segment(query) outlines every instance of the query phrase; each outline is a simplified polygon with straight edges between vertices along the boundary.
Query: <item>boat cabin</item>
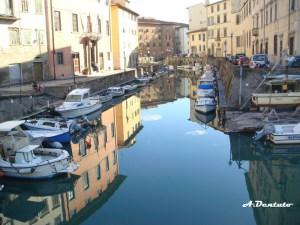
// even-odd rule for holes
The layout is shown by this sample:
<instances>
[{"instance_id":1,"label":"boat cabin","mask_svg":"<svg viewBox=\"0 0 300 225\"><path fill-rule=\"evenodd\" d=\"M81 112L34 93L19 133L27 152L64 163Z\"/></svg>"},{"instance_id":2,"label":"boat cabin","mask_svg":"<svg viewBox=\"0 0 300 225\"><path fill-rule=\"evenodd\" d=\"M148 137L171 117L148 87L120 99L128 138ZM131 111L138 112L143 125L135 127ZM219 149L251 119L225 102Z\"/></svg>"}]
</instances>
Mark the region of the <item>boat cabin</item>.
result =
<instances>
[{"instance_id":1,"label":"boat cabin","mask_svg":"<svg viewBox=\"0 0 300 225\"><path fill-rule=\"evenodd\" d=\"M39 163L42 161L41 157L37 156L34 154L34 150L38 148L40 146L36 145L29 145L25 147L20 149L15 152L14 163L11 155L10 160L11 163L20 164L30 164Z\"/></svg>"},{"instance_id":2,"label":"boat cabin","mask_svg":"<svg viewBox=\"0 0 300 225\"><path fill-rule=\"evenodd\" d=\"M67 95L67 96L65 100L65 102L81 102L86 99L90 97L90 89L76 89L72 91Z\"/></svg>"},{"instance_id":3,"label":"boat cabin","mask_svg":"<svg viewBox=\"0 0 300 225\"><path fill-rule=\"evenodd\" d=\"M290 79L286 80L284 79L282 80L272 80L266 83L267 91L269 93L284 93L300 91L300 87L299 86L300 82L298 80Z\"/></svg>"}]
</instances>

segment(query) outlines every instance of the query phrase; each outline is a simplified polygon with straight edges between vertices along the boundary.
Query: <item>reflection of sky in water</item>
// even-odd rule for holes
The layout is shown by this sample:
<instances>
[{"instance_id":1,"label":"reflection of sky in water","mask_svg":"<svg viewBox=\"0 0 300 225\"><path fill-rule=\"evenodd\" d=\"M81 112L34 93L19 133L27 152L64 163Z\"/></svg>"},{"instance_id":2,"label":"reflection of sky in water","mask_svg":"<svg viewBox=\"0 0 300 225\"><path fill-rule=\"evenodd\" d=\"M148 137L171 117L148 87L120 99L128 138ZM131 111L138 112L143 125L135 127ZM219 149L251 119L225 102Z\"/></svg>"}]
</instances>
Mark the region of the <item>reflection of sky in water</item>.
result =
<instances>
[{"instance_id":1,"label":"reflection of sky in water","mask_svg":"<svg viewBox=\"0 0 300 225\"><path fill-rule=\"evenodd\" d=\"M158 114L147 114L142 116L142 120L146 122L158 121L162 119L162 116Z\"/></svg>"},{"instance_id":2,"label":"reflection of sky in water","mask_svg":"<svg viewBox=\"0 0 300 225\"><path fill-rule=\"evenodd\" d=\"M201 224L214 225L227 224L242 225L255 225L254 217L251 209L242 208L242 204L250 200L246 185L244 172L228 164L230 156L229 136L210 128L203 129L199 124L189 121L190 115L190 99L182 99L175 102L162 105L154 108L142 110L144 121L147 122L147 118L161 118L155 123L144 123L144 128L136 138L136 144L128 149L124 149L119 152L120 168L120 173L128 176L125 182L102 209L88 219L85 224L94 224L94 221L99 221L99 224L108 225L118 224L127 225L197 225Z\"/></svg>"}]
</instances>

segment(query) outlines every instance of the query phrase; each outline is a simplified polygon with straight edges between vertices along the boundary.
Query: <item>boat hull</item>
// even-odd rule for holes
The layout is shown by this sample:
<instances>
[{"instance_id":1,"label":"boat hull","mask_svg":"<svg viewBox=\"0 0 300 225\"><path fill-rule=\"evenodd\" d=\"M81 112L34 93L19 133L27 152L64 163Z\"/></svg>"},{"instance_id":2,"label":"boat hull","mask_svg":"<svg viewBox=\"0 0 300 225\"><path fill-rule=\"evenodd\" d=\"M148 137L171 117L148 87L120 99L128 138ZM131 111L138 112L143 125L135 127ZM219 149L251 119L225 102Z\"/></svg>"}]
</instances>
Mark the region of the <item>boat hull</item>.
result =
<instances>
[{"instance_id":1,"label":"boat hull","mask_svg":"<svg viewBox=\"0 0 300 225\"><path fill-rule=\"evenodd\" d=\"M197 105L196 104L195 109L197 112L206 113L214 112L216 108L216 105Z\"/></svg>"},{"instance_id":2,"label":"boat hull","mask_svg":"<svg viewBox=\"0 0 300 225\"><path fill-rule=\"evenodd\" d=\"M299 92L297 93L282 93L262 94L253 94L252 99L253 104L257 106L296 106L300 105L300 94Z\"/></svg>"},{"instance_id":3,"label":"boat hull","mask_svg":"<svg viewBox=\"0 0 300 225\"><path fill-rule=\"evenodd\" d=\"M13 166L9 167L3 166L0 167L1 170L4 174L4 176L17 178L26 179L45 179L50 178L64 174L66 174L70 173L74 171L78 168L78 166L75 162L70 163L68 158L66 158L55 162L49 163L42 165L33 165L25 167Z\"/></svg>"},{"instance_id":4,"label":"boat hull","mask_svg":"<svg viewBox=\"0 0 300 225\"><path fill-rule=\"evenodd\" d=\"M102 105L103 104L98 103L89 107L79 108L72 109L68 109L64 110L65 109L59 110L56 111L63 117L67 119L72 119L76 118L93 113L94 112L101 109Z\"/></svg>"},{"instance_id":5,"label":"boat hull","mask_svg":"<svg viewBox=\"0 0 300 225\"><path fill-rule=\"evenodd\" d=\"M276 144L300 144L300 134L296 134L278 135L272 134L270 135L269 135L267 139L273 143Z\"/></svg>"},{"instance_id":6,"label":"boat hull","mask_svg":"<svg viewBox=\"0 0 300 225\"><path fill-rule=\"evenodd\" d=\"M197 96L202 98L209 97L215 97L215 91L212 89L198 89L197 92Z\"/></svg>"}]
</instances>

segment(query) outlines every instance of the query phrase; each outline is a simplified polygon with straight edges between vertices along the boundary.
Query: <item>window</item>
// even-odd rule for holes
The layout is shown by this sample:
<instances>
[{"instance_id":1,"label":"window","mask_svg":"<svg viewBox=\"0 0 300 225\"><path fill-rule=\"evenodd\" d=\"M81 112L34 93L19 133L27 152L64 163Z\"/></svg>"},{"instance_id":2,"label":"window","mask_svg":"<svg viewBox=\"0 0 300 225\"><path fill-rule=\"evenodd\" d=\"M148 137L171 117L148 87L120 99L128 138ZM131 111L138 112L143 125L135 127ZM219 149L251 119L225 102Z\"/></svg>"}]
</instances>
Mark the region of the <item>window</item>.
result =
<instances>
[{"instance_id":1,"label":"window","mask_svg":"<svg viewBox=\"0 0 300 225\"><path fill-rule=\"evenodd\" d=\"M107 52L107 60L110 60L110 52Z\"/></svg>"},{"instance_id":2,"label":"window","mask_svg":"<svg viewBox=\"0 0 300 225\"><path fill-rule=\"evenodd\" d=\"M108 144L107 143L107 130L105 129L103 136L104 136L103 139L104 145Z\"/></svg>"},{"instance_id":3,"label":"window","mask_svg":"<svg viewBox=\"0 0 300 225\"><path fill-rule=\"evenodd\" d=\"M277 35L274 35L274 55L276 56L278 53L278 39Z\"/></svg>"},{"instance_id":4,"label":"window","mask_svg":"<svg viewBox=\"0 0 300 225\"><path fill-rule=\"evenodd\" d=\"M85 141L82 137L82 139L80 139L79 144L79 155L81 156L85 156L87 154L86 149Z\"/></svg>"},{"instance_id":5,"label":"window","mask_svg":"<svg viewBox=\"0 0 300 225\"><path fill-rule=\"evenodd\" d=\"M203 41L205 41L205 37L206 38L204 33L203 36Z\"/></svg>"},{"instance_id":6,"label":"window","mask_svg":"<svg viewBox=\"0 0 300 225\"><path fill-rule=\"evenodd\" d=\"M273 8L271 6L270 11L270 23L272 23L273 17Z\"/></svg>"},{"instance_id":7,"label":"window","mask_svg":"<svg viewBox=\"0 0 300 225\"><path fill-rule=\"evenodd\" d=\"M199 34L198 37L199 40L201 40L201 34Z\"/></svg>"},{"instance_id":8,"label":"window","mask_svg":"<svg viewBox=\"0 0 300 225\"><path fill-rule=\"evenodd\" d=\"M2 0L0 3L0 14L3 15L13 16L13 1L11 0Z\"/></svg>"},{"instance_id":9,"label":"window","mask_svg":"<svg viewBox=\"0 0 300 225\"><path fill-rule=\"evenodd\" d=\"M217 18L217 23L220 23L220 15L218 15Z\"/></svg>"},{"instance_id":10,"label":"window","mask_svg":"<svg viewBox=\"0 0 300 225\"><path fill-rule=\"evenodd\" d=\"M40 213L40 216L43 217L47 214L49 213L49 208L47 199L45 199L44 201L43 199L44 206Z\"/></svg>"},{"instance_id":11,"label":"window","mask_svg":"<svg viewBox=\"0 0 300 225\"><path fill-rule=\"evenodd\" d=\"M224 10L226 10L227 6L225 1L224 4Z\"/></svg>"},{"instance_id":12,"label":"window","mask_svg":"<svg viewBox=\"0 0 300 225\"><path fill-rule=\"evenodd\" d=\"M278 14L276 13L278 13L277 10L278 12L277 5L276 3L275 5L275 9L274 7L275 12L273 13L275 13L275 17L274 19L276 22Z\"/></svg>"},{"instance_id":13,"label":"window","mask_svg":"<svg viewBox=\"0 0 300 225\"><path fill-rule=\"evenodd\" d=\"M203 45L203 51L205 51L206 47L205 49L205 45Z\"/></svg>"},{"instance_id":14,"label":"window","mask_svg":"<svg viewBox=\"0 0 300 225\"><path fill-rule=\"evenodd\" d=\"M63 30L61 28L61 16L60 11L54 11L54 19L55 27L55 31L59 31Z\"/></svg>"},{"instance_id":15,"label":"window","mask_svg":"<svg viewBox=\"0 0 300 225\"><path fill-rule=\"evenodd\" d=\"M295 11L296 9L296 0L290 0L290 5L291 3L290 7L291 11Z\"/></svg>"},{"instance_id":16,"label":"window","mask_svg":"<svg viewBox=\"0 0 300 225\"><path fill-rule=\"evenodd\" d=\"M63 52L58 52L56 53L57 59L57 64L59 65L63 65L64 63L64 61Z\"/></svg>"},{"instance_id":17,"label":"window","mask_svg":"<svg viewBox=\"0 0 300 225\"><path fill-rule=\"evenodd\" d=\"M98 33L101 34L102 29L101 24L101 20L99 16L98 16L97 20L98 28Z\"/></svg>"},{"instance_id":18,"label":"window","mask_svg":"<svg viewBox=\"0 0 300 225\"><path fill-rule=\"evenodd\" d=\"M194 35L192 35L192 41L194 41Z\"/></svg>"},{"instance_id":19,"label":"window","mask_svg":"<svg viewBox=\"0 0 300 225\"><path fill-rule=\"evenodd\" d=\"M28 12L28 0L21 0L21 9L23 13L24 13Z\"/></svg>"},{"instance_id":20,"label":"window","mask_svg":"<svg viewBox=\"0 0 300 225\"><path fill-rule=\"evenodd\" d=\"M29 29L23 29L22 32L22 44L25 45L31 45L32 43L32 31Z\"/></svg>"},{"instance_id":21,"label":"window","mask_svg":"<svg viewBox=\"0 0 300 225\"><path fill-rule=\"evenodd\" d=\"M109 21L106 21L106 31L108 37L110 34L110 28Z\"/></svg>"},{"instance_id":22,"label":"window","mask_svg":"<svg viewBox=\"0 0 300 225\"><path fill-rule=\"evenodd\" d=\"M266 40L265 47L265 54L268 54L268 40Z\"/></svg>"},{"instance_id":23,"label":"window","mask_svg":"<svg viewBox=\"0 0 300 225\"><path fill-rule=\"evenodd\" d=\"M35 33L37 44L45 44L45 32L42 30L36 30Z\"/></svg>"},{"instance_id":24,"label":"window","mask_svg":"<svg viewBox=\"0 0 300 225\"><path fill-rule=\"evenodd\" d=\"M86 172L82 174L83 186L84 190L87 190L89 187L89 176L88 172Z\"/></svg>"},{"instance_id":25,"label":"window","mask_svg":"<svg viewBox=\"0 0 300 225\"><path fill-rule=\"evenodd\" d=\"M39 15L43 14L43 4L42 0L35 0L35 13Z\"/></svg>"},{"instance_id":26,"label":"window","mask_svg":"<svg viewBox=\"0 0 300 225\"><path fill-rule=\"evenodd\" d=\"M111 125L111 137L115 137L115 125L113 122Z\"/></svg>"},{"instance_id":27,"label":"window","mask_svg":"<svg viewBox=\"0 0 300 225\"><path fill-rule=\"evenodd\" d=\"M217 11L220 11L220 5L218 3L217 7Z\"/></svg>"},{"instance_id":28,"label":"window","mask_svg":"<svg viewBox=\"0 0 300 225\"><path fill-rule=\"evenodd\" d=\"M199 52L203 51L201 49L201 44L199 47Z\"/></svg>"},{"instance_id":29,"label":"window","mask_svg":"<svg viewBox=\"0 0 300 225\"><path fill-rule=\"evenodd\" d=\"M10 45L19 45L20 43L20 38L19 29L17 28L8 28L9 34L9 39Z\"/></svg>"},{"instance_id":30,"label":"window","mask_svg":"<svg viewBox=\"0 0 300 225\"><path fill-rule=\"evenodd\" d=\"M227 28L224 28L224 37L227 37Z\"/></svg>"},{"instance_id":31,"label":"window","mask_svg":"<svg viewBox=\"0 0 300 225\"><path fill-rule=\"evenodd\" d=\"M57 216L54 220L54 225L58 225L62 224L62 222L61 215Z\"/></svg>"},{"instance_id":32,"label":"window","mask_svg":"<svg viewBox=\"0 0 300 225\"><path fill-rule=\"evenodd\" d=\"M106 160L106 171L109 171L109 167L110 167L109 163L109 159L107 155Z\"/></svg>"},{"instance_id":33,"label":"window","mask_svg":"<svg viewBox=\"0 0 300 225\"><path fill-rule=\"evenodd\" d=\"M224 23L228 22L227 21L227 14L224 14L224 18L222 19L224 19Z\"/></svg>"},{"instance_id":34,"label":"window","mask_svg":"<svg viewBox=\"0 0 300 225\"><path fill-rule=\"evenodd\" d=\"M67 194L68 200L73 200L75 197L75 193L73 189L72 191L68 191Z\"/></svg>"},{"instance_id":35,"label":"window","mask_svg":"<svg viewBox=\"0 0 300 225\"><path fill-rule=\"evenodd\" d=\"M294 55L294 42L295 38L294 37L290 37L289 40L289 55Z\"/></svg>"},{"instance_id":36,"label":"window","mask_svg":"<svg viewBox=\"0 0 300 225\"><path fill-rule=\"evenodd\" d=\"M113 159L113 164L114 166L117 162L117 151L115 151L117 150L113 151L113 157L114 161Z\"/></svg>"},{"instance_id":37,"label":"window","mask_svg":"<svg viewBox=\"0 0 300 225\"><path fill-rule=\"evenodd\" d=\"M236 39L236 47L241 47L241 40L240 36L237 36Z\"/></svg>"},{"instance_id":38,"label":"window","mask_svg":"<svg viewBox=\"0 0 300 225\"><path fill-rule=\"evenodd\" d=\"M211 13L215 12L214 11L214 7L212 5L211 7Z\"/></svg>"},{"instance_id":39,"label":"window","mask_svg":"<svg viewBox=\"0 0 300 225\"><path fill-rule=\"evenodd\" d=\"M59 195L54 195L56 196L52 196L52 209L54 209L60 206L60 202Z\"/></svg>"},{"instance_id":40,"label":"window","mask_svg":"<svg viewBox=\"0 0 300 225\"><path fill-rule=\"evenodd\" d=\"M96 172L97 180L100 180L101 178L101 166L99 163L96 168Z\"/></svg>"},{"instance_id":41,"label":"window","mask_svg":"<svg viewBox=\"0 0 300 225\"><path fill-rule=\"evenodd\" d=\"M79 31L78 24L78 15L76 14L72 14L72 20L73 32L78 32Z\"/></svg>"}]
</instances>

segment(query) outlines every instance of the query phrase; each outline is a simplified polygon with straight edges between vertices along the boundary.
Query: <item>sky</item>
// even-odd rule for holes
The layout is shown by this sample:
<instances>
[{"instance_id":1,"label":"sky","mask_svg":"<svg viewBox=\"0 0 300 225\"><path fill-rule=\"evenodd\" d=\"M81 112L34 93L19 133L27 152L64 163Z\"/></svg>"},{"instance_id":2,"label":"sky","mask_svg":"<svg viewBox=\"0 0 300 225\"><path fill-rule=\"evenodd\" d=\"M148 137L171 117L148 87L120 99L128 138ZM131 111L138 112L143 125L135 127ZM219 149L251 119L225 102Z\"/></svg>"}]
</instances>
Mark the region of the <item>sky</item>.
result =
<instances>
[{"instance_id":1,"label":"sky","mask_svg":"<svg viewBox=\"0 0 300 225\"><path fill-rule=\"evenodd\" d=\"M153 17L156 19L164 20L166 21L179 22L188 23L188 11L186 8L190 6L198 3L205 2L204 0L130 0L130 7L142 16L149 17ZM215 2L216 0L215 1L211 0L210 2Z\"/></svg>"}]
</instances>

